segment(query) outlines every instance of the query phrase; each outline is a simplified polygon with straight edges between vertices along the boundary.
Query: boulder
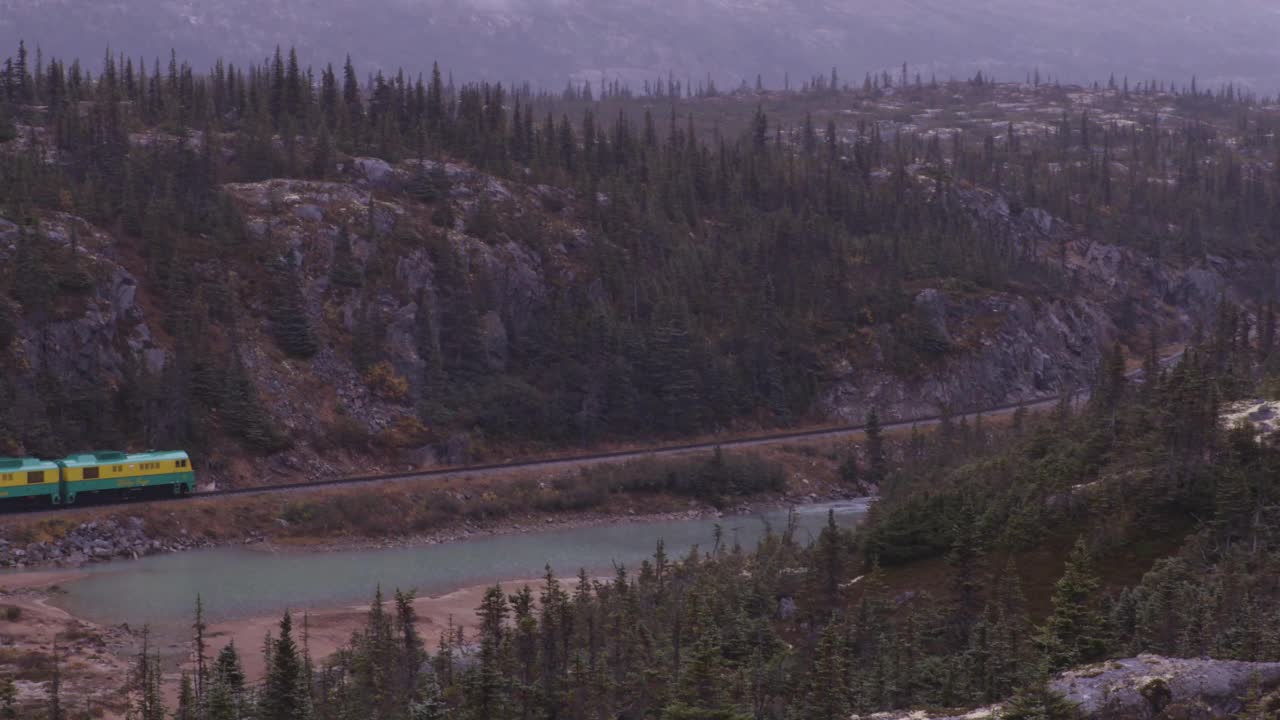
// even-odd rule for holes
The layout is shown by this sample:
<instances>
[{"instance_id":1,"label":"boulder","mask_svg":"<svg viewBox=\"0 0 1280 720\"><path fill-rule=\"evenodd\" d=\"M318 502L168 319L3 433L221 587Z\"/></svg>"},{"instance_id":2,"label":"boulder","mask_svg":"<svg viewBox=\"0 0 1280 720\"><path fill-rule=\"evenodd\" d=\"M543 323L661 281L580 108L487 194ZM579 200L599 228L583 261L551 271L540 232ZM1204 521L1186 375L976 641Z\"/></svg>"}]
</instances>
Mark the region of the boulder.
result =
<instances>
[{"instance_id":1,"label":"boulder","mask_svg":"<svg viewBox=\"0 0 1280 720\"><path fill-rule=\"evenodd\" d=\"M938 340L949 342L951 338L947 326L947 304L945 295L937 289L930 288L919 292L913 301L922 318Z\"/></svg>"},{"instance_id":2,"label":"boulder","mask_svg":"<svg viewBox=\"0 0 1280 720\"><path fill-rule=\"evenodd\" d=\"M318 223L322 221L324 217L323 210L315 204L303 203L294 208L293 213L301 221L313 223Z\"/></svg>"},{"instance_id":3,"label":"boulder","mask_svg":"<svg viewBox=\"0 0 1280 720\"><path fill-rule=\"evenodd\" d=\"M16 242L20 233L20 229L18 225L6 219L0 218L0 245L9 245Z\"/></svg>"},{"instance_id":4,"label":"boulder","mask_svg":"<svg viewBox=\"0 0 1280 720\"><path fill-rule=\"evenodd\" d=\"M353 169L360 178L375 186L385 185L393 176L393 169L386 161L375 158L362 157L353 159Z\"/></svg>"}]
</instances>

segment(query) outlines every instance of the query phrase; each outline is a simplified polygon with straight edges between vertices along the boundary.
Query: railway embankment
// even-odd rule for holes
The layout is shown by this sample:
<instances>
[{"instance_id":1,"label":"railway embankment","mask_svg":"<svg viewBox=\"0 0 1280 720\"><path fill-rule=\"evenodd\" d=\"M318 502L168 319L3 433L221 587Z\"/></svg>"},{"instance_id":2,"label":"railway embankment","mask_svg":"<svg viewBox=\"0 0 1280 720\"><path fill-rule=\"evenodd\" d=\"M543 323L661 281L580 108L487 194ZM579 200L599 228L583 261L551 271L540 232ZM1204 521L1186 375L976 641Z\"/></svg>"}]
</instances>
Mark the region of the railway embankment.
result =
<instances>
[{"instance_id":1,"label":"railway embankment","mask_svg":"<svg viewBox=\"0 0 1280 720\"><path fill-rule=\"evenodd\" d=\"M515 534L551 527L573 527L615 521L620 518L680 518L867 496L875 491L861 482L843 480L838 469L848 451L847 444L828 440L828 444L764 448L750 453L703 454L568 469L526 470L461 477L447 476L386 483L256 494L80 508L55 514L10 515L0 522L0 568L66 567L203 548L246 544L325 549L443 543L484 535Z\"/></svg>"}]
</instances>

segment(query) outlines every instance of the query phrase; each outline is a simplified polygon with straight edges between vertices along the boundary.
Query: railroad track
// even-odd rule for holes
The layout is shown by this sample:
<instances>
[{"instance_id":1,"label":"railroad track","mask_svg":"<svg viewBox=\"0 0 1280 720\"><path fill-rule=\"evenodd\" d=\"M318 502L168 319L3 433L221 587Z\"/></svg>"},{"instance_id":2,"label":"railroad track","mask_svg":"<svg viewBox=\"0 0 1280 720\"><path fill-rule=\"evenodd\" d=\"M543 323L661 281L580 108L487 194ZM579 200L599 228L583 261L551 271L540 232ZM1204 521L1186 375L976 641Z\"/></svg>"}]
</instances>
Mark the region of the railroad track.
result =
<instances>
[{"instance_id":1,"label":"railroad track","mask_svg":"<svg viewBox=\"0 0 1280 720\"><path fill-rule=\"evenodd\" d=\"M434 478L482 476L536 469L573 469L603 464L673 456L724 449L739 449L783 444L799 441L848 438L865 432L866 424L856 424L788 431L748 437L604 452L559 456L540 459L450 467L256 487L207 491L183 498L171 497L36 510L26 514L65 514L122 504L139 505L195 498L220 498L346 487ZM1013 414L1020 407L1032 412L1052 407L1062 400L1061 394L1027 402L1003 405L983 410L953 415L952 420L1001 417ZM936 426L943 420L941 414L886 422L880 425L884 431ZM1180 351L1162 360L1165 367L1175 362L1184 354ZM1130 378L1139 375L1140 370L1129 372ZM1081 393L1075 396L1083 401L1088 395Z\"/></svg>"},{"instance_id":2,"label":"railroad track","mask_svg":"<svg viewBox=\"0 0 1280 720\"><path fill-rule=\"evenodd\" d=\"M548 470L563 469L568 470L611 463L676 456L725 449L740 449L784 444L794 442L855 437L865 432L866 424L858 424L781 432L748 437L604 452L557 456L539 459L449 467L264 486L206 491L187 496L173 496L107 501L54 508L15 509L9 512L26 516L65 515L111 507L138 506L192 499L211 499L347 487L435 478L467 478L538 469ZM1020 407L1033 411L1045 409L1059 402L1061 396L1052 396L1029 402L1002 406L986 410L954 415L952 420L999 417L1013 414ZM884 431L936 426L943 419L939 414L923 417L881 423Z\"/></svg>"}]
</instances>

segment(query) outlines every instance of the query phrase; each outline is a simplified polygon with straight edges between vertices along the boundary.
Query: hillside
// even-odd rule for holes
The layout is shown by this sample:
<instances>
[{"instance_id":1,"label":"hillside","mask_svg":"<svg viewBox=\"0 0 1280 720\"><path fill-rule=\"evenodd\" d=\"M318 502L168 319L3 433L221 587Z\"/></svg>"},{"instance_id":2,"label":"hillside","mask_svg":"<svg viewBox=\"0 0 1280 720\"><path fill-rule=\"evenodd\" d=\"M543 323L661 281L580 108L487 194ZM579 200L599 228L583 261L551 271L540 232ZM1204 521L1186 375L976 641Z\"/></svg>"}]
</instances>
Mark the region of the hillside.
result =
<instances>
[{"instance_id":1,"label":"hillside","mask_svg":"<svg viewBox=\"0 0 1280 720\"><path fill-rule=\"evenodd\" d=\"M892 418L993 407L1081 388L1091 382L1103 351L1119 339L1136 358L1212 323L1221 297L1257 307L1271 293L1274 250L1265 240L1276 210L1272 140L1280 112L1234 95L1174 95L1153 85L1106 89L875 79L860 91L832 91L821 76L803 93L745 93L688 99L508 94L501 86L418 84L377 77L369 88L325 71L314 88L292 56L264 67L204 77L177 63L158 75L110 64L93 84L59 61L14 88L0 115L14 119L1 176L0 236L9 301L0 306L8 413L0 431L7 451L53 455L87 447L190 446L210 479L232 484L396 466L454 463L564 447L862 418L873 408Z\"/></svg>"}]
</instances>

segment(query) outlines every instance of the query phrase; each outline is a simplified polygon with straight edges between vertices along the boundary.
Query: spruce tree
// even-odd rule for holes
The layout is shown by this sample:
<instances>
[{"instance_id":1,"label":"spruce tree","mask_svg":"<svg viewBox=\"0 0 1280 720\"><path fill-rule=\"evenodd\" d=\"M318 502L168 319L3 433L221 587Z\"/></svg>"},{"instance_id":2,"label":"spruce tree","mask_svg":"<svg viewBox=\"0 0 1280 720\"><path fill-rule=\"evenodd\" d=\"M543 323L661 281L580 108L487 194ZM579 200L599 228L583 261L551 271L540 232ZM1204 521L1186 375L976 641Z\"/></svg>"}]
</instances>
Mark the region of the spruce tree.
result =
<instances>
[{"instance_id":1,"label":"spruce tree","mask_svg":"<svg viewBox=\"0 0 1280 720\"><path fill-rule=\"evenodd\" d=\"M277 269L276 286L276 301L272 307L272 328L273 334L280 348L293 358L306 359L314 356L320 347L311 326L307 304L302 291L302 278L291 262L285 262Z\"/></svg>"},{"instance_id":2,"label":"spruce tree","mask_svg":"<svg viewBox=\"0 0 1280 720\"><path fill-rule=\"evenodd\" d=\"M309 719L308 684L310 679L304 676L303 663L292 635L292 616L286 611L279 625L279 636L273 641L266 676L258 704L257 720L305 720Z\"/></svg>"},{"instance_id":3,"label":"spruce tree","mask_svg":"<svg viewBox=\"0 0 1280 720\"><path fill-rule=\"evenodd\" d=\"M448 704L443 700L441 688L434 672L429 671L422 674L415 698L410 702L408 716L408 720L447 720L449 713Z\"/></svg>"},{"instance_id":4,"label":"spruce tree","mask_svg":"<svg viewBox=\"0 0 1280 720\"><path fill-rule=\"evenodd\" d=\"M962 638L968 631L969 625L976 619L980 600L983 549L981 537L978 532L976 512L967 501L960 511L958 519L953 526L951 548L946 560L953 570L952 586L955 605L955 620Z\"/></svg>"},{"instance_id":5,"label":"spruce tree","mask_svg":"<svg viewBox=\"0 0 1280 720\"><path fill-rule=\"evenodd\" d=\"M330 282L335 286L347 288L357 288L362 286L363 280L356 260L353 254L350 235L345 223L340 229L334 244L333 257L330 272Z\"/></svg>"},{"instance_id":6,"label":"spruce tree","mask_svg":"<svg viewBox=\"0 0 1280 720\"><path fill-rule=\"evenodd\" d=\"M867 464L867 480L877 488L882 488L888 475L888 459L878 412L873 407L867 415L865 428Z\"/></svg>"},{"instance_id":7,"label":"spruce tree","mask_svg":"<svg viewBox=\"0 0 1280 720\"><path fill-rule=\"evenodd\" d=\"M815 589L821 594L826 608L834 610L839 604L840 585L844 578L847 564L846 540L835 519L834 510L829 510L827 523L821 531L813 548L813 570L815 577Z\"/></svg>"},{"instance_id":8,"label":"spruce tree","mask_svg":"<svg viewBox=\"0 0 1280 720\"><path fill-rule=\"evenodd\" d=\"M1022 689L1002 707L998 720L1075 720L1080 717L1078 706L1068 700L1061 694L1051 689L1046 682L1041 682Z\"/></svg>"},{"instance_id":9,"label":"spruce tree","mask_svg":"<svg viewBox=\"0 0 1280 720\"><path fill-rule=\"evenodd\" d=\"M17 689L12 676L7 674L0 678L0 719L5 720L15 720L18 718L17 709Z\"/></svg>"},{"instance_id":10,"label":"spruce tree","mask_svg":"<svg viewBox=\"0 0 1280 720\"><path fill-rule=\"evenodd\" d=\"M1099 581L1093 572L1091 555L1082 537L1076 543L1067 561L1063 574L1057 583L1052 598L1053 611L1041 630L1038 642L1048 658L1051 669L1058 670L1100 659L1106 651L1103 619L1097 608Z\"/></svg>"},{"instance_id":11,"label":"spruce tree","mask_svg":"<svg viewBox=\"0 0 1280 720\"><path fill-rule=\"evenodd\" d=\"M850 704L848 699L847 676L843 644L844 628L833 622L823 632L817 648L804 700L802 717L806 720L846 720L850 715Z\"/></svg>"},{"instance_id":12,"label":"spruce tree","mask_svg":"<svg viewBox=\"0 0 1280 720\"><path fill-rule=\"evenodd\" d=\"M192 628L193 632L193 651L195 664L194 693L194 702L198 704L203 703L203 698L207 676L207 651L206 636L207 626L204 619L204 613L202 597L197 594L195 616Z\"/></svg>"},{"instance_id":13,"label":"spruce tree","mask_svg":"<svg viewBox=\"0 0 1280 720\"><path fill-rule=\"evenodd\" d=\"M55 639L53 648L52 671L47 693L47 720L66 720L65 710L62 705L61 684L61 661L59 648ZM139 720L163 720L162 710L160 714L142 714Z\"/></svg>"},{"instance_id":14,"label":"spruce tree","mask_svg":"<svg viewBox=\"0 0 1280 720\"><path fill-rule=\"evenodd\" d=\"M199 704L196 697L190 674L184 671L181 676L179 694L173 720L199 720Z\"/></svg>"},{"instance_id":15,"label":"spruce tree","mask_svg":"<svg viewBox=\"0 0 1280 720\"><path fill-rule=\"evenodd\" d=\"M234 643L229 643L217 656L213 668L205 702L206 712L206 720L239 720L247 714L247 704L245 678Z\"/></svg>"}]
</instances>

